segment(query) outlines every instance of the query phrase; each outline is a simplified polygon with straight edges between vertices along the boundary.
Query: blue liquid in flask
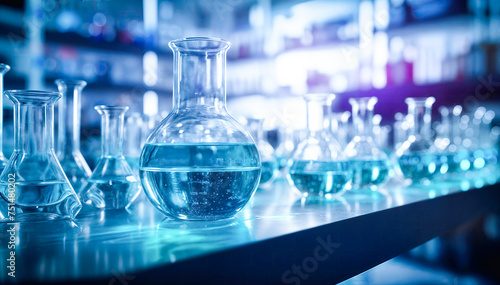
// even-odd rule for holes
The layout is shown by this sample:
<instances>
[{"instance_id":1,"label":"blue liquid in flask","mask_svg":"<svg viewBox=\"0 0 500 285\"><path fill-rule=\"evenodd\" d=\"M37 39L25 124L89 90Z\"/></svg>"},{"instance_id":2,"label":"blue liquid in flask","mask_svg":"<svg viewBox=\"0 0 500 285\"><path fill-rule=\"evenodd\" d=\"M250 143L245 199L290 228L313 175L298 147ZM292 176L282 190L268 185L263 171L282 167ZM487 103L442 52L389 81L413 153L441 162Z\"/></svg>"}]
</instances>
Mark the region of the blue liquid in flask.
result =
<instances>
[{"instance_id":1,"label":"blue liquid in flask","mask_svg":"<svg viewBox=\"0 0 500 285\"><path fill-rule=\"evenodd\" d=\"M307 161L294 161L290 169L290 178L297 189L302 192L306 196L323 196L333 198L341 195L345 191L345 187L351 178L345 161L333 162Z\"/></svg>"},{"instance_id":2,"label":"blue liquid in flask","mask_svg":"<svg viewBox=\"0 0 500 285\"><path fill-rule=\"evenodd\" d=\"M362 189L371 188L375 189L377 185L384 183L389 177L391 169L390 163L386 158L381 160L350 160L349 163L350 167L353 172L352 182L353 186L353 189Z\"/></svg>"},{"instance_id":3,"label":"blue liquid in flask","mask_svg":"<svg viewBox=\"0 0 500 285\"><path fill-rule=\"evenodd\" d=\"M417 183L421 181L431 181L437 177L440 173L440 169L442 163L439 155L431 153L424 154L418 153L408 155L403 155L399 157L398 161L401 171L405 178L411 179L413 183Z\"/></svg>"},{"instance_id":4,"label":"blue liquid in flask","mask_svg":"<svg viewBox=\"0 0 500 285\"><path fill-rule=\"evenodd\" d=\"M141 158L140 174L145 192L153 204L168 216L179 219L200 220L213 220L231 217L245 205L255 192L261 173L258 151L255 145L250 143L159 143L159 144L145 144Z\"/></svg>"}]
</instances>

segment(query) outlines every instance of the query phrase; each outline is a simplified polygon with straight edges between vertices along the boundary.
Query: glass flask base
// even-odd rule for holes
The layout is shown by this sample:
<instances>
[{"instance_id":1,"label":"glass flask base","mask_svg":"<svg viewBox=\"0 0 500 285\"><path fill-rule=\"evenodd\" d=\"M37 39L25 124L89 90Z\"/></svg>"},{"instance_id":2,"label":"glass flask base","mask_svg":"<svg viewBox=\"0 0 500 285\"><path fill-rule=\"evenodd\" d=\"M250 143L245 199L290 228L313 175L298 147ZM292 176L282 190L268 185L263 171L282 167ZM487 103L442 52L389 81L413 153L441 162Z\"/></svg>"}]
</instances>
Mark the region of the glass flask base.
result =
<instances>
[{"instance_id":1,"label":"glass flask base","mask_svg":"<svg viewBox=\"0 0 500 285\"><path fill-rule=\"evenodd\" d=\"M352 172L352 190L377 190L378 185L382 184L388 180L391 171L391 167L388 160L350 160L349 165Z\"/></svg>"},{"instance_id":2,"label":"glass flask base","mask_svg":"<svg viewBox=\"0 0 500 285\"><path fill-rule=\"evenodd\" d=\"M433 180L440 174L441 164L441 160L439 155L430 153L425 154L419 154L403 155L397 159L398 161L401 172L405 179L410 180L412 184L422 183L425 184L429 184Z\"/></svg>"},{"instance_id":3,"label":"glass flask base","mask_svg":"<svg viewBox=\"0 0 500 285\"><path fill-rule=\"evenodd\" d=\"M10 222L36 222L61 219L73 219L81 209L81 204L75 194L66 194L71 190L66 182L54 181L56 182L30 183L15 183L15 196L5 195L6 191L12 188L2 183L0 187L4 189L0 191L1 200L0 203L3 204L0 208L2 216ZM13 204L11 198L13 197L15 200Z\"/></svg>"},{"instance_id":4,"label":"glass flask base","mask_svg":"<svg viewBox=\"0 0 500 285\"><path fill-rule=\"evenodd\" d=\"M146 194L154 201L164 201L160 207L167 216L179 219L190 220L215 220L233 217L248 201L252 195L255 188L255 183L258 179L260 169L255 167L239 168L213 168L157 169L145 168L139 172L144 183Z\"/></svg>"},{"instance_id":5,"label":"glass flask base","mask_svg":"<svg viewBox=\"0 0 500 285\"><path fill-rule=\"evenodd\" d=\"M123 209L127 207L136 199L140 192L140 186L137 180L134 176L129 176L127 177L117 177L112 180L97 180L89 179L87 184L83 189L80 195L83 203L98 209Z\"/></svg>"},{"instance_id":6,"label":"glass flask base","mask_svg":"<svg viewBox=\"0 0 500 285\"><path fill-rule=\"evenodd\" d=\"M329 198L334 198L340 196L345 192L347 183L350 182L351 177L349 171L336 171L339 167L337 162L315 162L312 164L308 161L306 162L295 162L292 166L290 172L290 178L294 185L303 195L308 197L315 196L319 196Z\"/></svg>"}]
</instances>

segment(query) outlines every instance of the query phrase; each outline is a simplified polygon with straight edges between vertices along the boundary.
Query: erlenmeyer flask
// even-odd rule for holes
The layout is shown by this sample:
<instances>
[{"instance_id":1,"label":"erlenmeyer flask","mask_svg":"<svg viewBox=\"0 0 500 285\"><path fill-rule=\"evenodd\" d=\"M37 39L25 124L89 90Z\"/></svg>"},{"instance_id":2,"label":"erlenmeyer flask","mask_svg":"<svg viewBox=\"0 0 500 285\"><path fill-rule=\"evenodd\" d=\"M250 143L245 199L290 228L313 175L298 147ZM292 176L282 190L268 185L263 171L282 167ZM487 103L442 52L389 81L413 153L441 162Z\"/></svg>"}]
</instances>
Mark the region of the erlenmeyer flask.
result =
<instances>
[{"instance_id":1,"label":"erlenmeyer flask","mask_svg":"<svg viewBox=\"0 0 500 285\"><path fill-rule=\"evenodd\" d=\"M373 113L374 107L378 100L376 97L367 97L363 98L351 98L349 101L352 106L352 114L354 129L354 137L347 146L344 152L348 159L350 168L353 173L352 180L352 190L363 189L367 189L376 190L377 186L383 183L389 178L391 169L388 156L384 151L378 148L373 139Z\"/></svg>"},{"instance_id":2,"label":"erlenmeyer flask","mask_svg":"<svg viewBox=\"0 0 500 285\"><path fill-rule=\"evenodd\" d=\"M440 174L441 162L441 157L431 138L431 112L432 106L435 101L434 97L426 98L407 98L405 101L408 106L408 112L409 136L406 141L402 143L395 153L398 165L400 174L410 182L415 183L421 182L427 184Z\"/></svg>"},{"instance_id":3,"label":"erlenmeyer flask","mask_svg":"<svg viewBox=\"0 0 500 285\"><path fill-rule=\"evenodd\" d=\"M213 220L231 217L245 206L257 188L261 170L259 154L252 138L226 110L225 76L226 52L230 44L224 40L209 38L187 38L170 42L170 46L174 52L174 73L173 108L171 112L150 135L143 149L140 159L140 171L143 187L152 204L169 217L192 220Z\"/></svg>"},{"instance_id":4,"label":"erlenmeyer flask","mask_svg":"<svg viewBox=\"0 0 500 285\"><path fill-rule=\"evenodd\" d=\"M6 164L7 164L8 160L3 153L3 89L4 75L11 69L9 65L1 63L0 64L0 172L4 169Z\"/></svg>"},{"instance_id":5,"label":"erlenmeyer flask","mask_svg":"<svg viewBox=\"0 0 500 285\"><path fill-rule=\"evenodd\" d=\"M125 106L108 106L100 105L95 107L101 116L101 136L102 154L94 170L87 183L82 189L80 195L82 202L93 207L101 209L122 209L128 207L136 199L140 192L140 184L137 178L123 156L124 113L129 109Z\"/></svg>"},{"instance_id":6,"label":"erlenmeyer flask","mask_svg":"<svg viewBox=\"0 0 500 285\"><path fill-rule=\"evenodd\" d=\"M294 186L302 193L304 197L312 196L316 196L328 198L334 198L343 194L351 178L348 163L341 151L338 143L333 137L329 126L324 125L325 121L329 125L331 112L331 103L334 98L334 94L306 94L305 98L307 106L307 137L303 142L298 145L293 157L293 162L289 171L289 179Z\"/></svg>"},{"instance_id":7,"label":"erlenmeyer flask","mask_svg":"<svg viewBox=\"0 0 500 285\"><path fill-rule=\"evenodd\" d=\"M250 128L252 137L253 137L257 147L260 156L261 162L261 174L259 183L260 187L265 187L271 185L277 176L278 174L278 161L274 152L274 148L264 139L264 133L263 129L264 119L248 118L247 121L248 127Z\"/></svg>"},{"instance_id":8,"label":"erlenmeyer flask","mask_svg":"<svg viewBox=\"0 0 500 285\"><path fill-rule=\"evenodd\" d=\"M62 218L74 218L81 209L81 204L58 161L53 149L53 129L54 103L61 98L61 94L56 92L48 92L28 90L10 90L5 92L6 96L14 102L14 130L15 146L14 151L0 177L0 193L3 199L0 199L1 218L9 218L14 217L16 221L31 221L48 220ZM7 208L11 203L15 206Z\"/></svg>"},{"instance_id":9,"label":"erlenmeyer flask","mask_svg":"<svg viewBox=\"0 0 500 285\"><path fill-rule=\"evenodd\" d=\"M86 86L86 82L82 80L71 80L59 79L54 82L63 96L59 103L59 108L58 125L59 123L58 137L57 154L61 165L64 170L67 177L75 190L79 191L87 178L91 175L91 171L80 150L81 111L81 95L82 89Z\"/></svg>"}]
</instances>

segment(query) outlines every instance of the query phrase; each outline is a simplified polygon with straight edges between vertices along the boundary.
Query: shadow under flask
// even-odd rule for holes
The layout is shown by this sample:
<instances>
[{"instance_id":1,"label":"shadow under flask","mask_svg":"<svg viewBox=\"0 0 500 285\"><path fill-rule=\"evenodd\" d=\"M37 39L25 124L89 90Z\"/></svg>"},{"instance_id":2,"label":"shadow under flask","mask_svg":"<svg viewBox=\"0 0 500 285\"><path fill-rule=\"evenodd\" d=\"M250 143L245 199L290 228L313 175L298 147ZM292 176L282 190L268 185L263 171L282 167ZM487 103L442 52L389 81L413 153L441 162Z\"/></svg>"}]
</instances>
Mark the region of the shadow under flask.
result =
<instances>
[{"instance_id":1,"label":"shadow under flask","mask_svg":"<svg viewBox=\"0 0 500 285\"><path fill-rule=\"evenodd\" d=\"M4 168L8 161L3 152L3 96L4 76L11 68L10 66L6 64L0 63L0 173Z\"/></svg>"},{"instance_id":2,"label":"shadow under flask","mask_svg":"<svg viewBox=\"0 0 500 285\"><path fill-rule=\"evenodd\" d=\"M100 209L120 209L127 208L137 197L140 193L140 183L125 159L123 152L124 120L125 111L129 110L127 106L111 106L99 105L94 107L101 116L101 137L102 153L92 174L88 180L86 185L81 190L80 195L82 202L92 207Z\"/></svg>"},{"instance_id":3,"label":"shadow under flask","mask_svg":"<svg viewBox=\"0 0 500 285\"><path fill-rule=\"evenodd\" d=\"M374 107L378 100L376 97L366 97L362 98L351 98L349 101L352 106L352 114L354 129L354 136L347 146L344 152L349 161L349 165L352 172L352 190L376 190L377 186L387 181L390 176L391 170L389 159L386 153L377 146L373 139L373 113Z\"/></svg>"},{"instance_id":4,"label":"shadow under flask","mask_svg":"<svg viewBox=\"0 0 500 285\"><path fill-rule=\"evenodd\" d=\"M440 174L442 156L439 152L431 138L431 114L432 106L435 101L435 97L429 97L425 98L408 98L404 101L408 104L408 113L409 135L405 142L402 143L395 153L400 173L407 181L415 184L418 183L428 184Z\"/></svg>"},{"instance_id":5,"label":"shadow under flask","mask_svg":"<svg viewBox=\"0 0 500 285\"><path fill-rule=\"evenodd\" d=\"M226 52L231 44L223 40L211 38L187 38L171 41L169 45L174 53L174 71L173 108L171 112L150 135L142 151L140 159L140 174L143 187L151 203L158 209L171 218L191 220L214 220L232 217L245 206L256 190L261 172L260 158L255 144L249 133L233 118L227 113L226 105L225 80Z\"/></svg>"},{"instance_id":6,"label":"shadow under flask","mask_svg":"<svg viewBox=\"0 0 500 285\"><path fill-rule=\"evenodd\" d=\"M4 198L0 200L0 215L5 219L18 222L51 220L65 218L73 219L81 209L81 204L74 190L66 177L53 149L53 131L54 103L61 98L61 93L29 90L10 90L5 92L6 96L14 103L14 132L15 146L14 151L0 177L0 195Z\"/></svg>"},{"instance_id":7,"label":"shadow under flask","mask_svg":"<svg viewBox=\"0 0 500 285\"><path fill-rule=\"evenodd\" d=\"M308 94L304 96L307 106L307 136L305 140L299 144L292 158L293 161L289 170L289 179L294 186L306 197L312 196L323 197L329 199L338 197L344 193L347 185L351 179L348 163L338 143L332 135L329 125L331 112L331 104L334 98L334 94ZM326 121L327 126L324 125Z\"/></svg>"},{"instance_id":8,"label":"shadow under flask","mask_svg":"<svg viewBox=\"0 0 500 285\"><path fill-rule=\"evenodd\" d=\"M81 97L82 89L86 86L86 82L82 80L72 80L58 79L55 82L63 96L59 103L59 110L58 123L59 125L57 147L57 154L61 165L68 179L72 185L75 191L79 191L86 180L92 173L80 150L81 113Z\"/></svg>"}]
</instances>

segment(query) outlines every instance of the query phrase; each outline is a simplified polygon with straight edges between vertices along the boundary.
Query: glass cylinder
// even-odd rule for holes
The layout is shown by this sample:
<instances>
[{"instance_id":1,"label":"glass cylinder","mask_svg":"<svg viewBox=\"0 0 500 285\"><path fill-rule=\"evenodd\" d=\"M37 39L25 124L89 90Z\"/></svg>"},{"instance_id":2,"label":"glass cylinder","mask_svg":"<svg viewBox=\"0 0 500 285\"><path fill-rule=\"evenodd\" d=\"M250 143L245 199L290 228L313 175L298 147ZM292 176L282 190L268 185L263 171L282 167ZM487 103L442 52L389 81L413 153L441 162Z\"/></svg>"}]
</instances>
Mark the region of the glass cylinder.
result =
<instances>
[{"instance_id":1,"label":"glass cylinder","mask_svg":"<svg viewBox=\"0 0 500 285\"><path fill-rule=\"evenodd\" d=\"M11 69L9 65L1 63L0 64L0 171L2 171L5 167L8 161L3 152L3 91L4 75Z\"/></svg>"},{"instance_id":2,"label":"glass cylinder","mask_svg":"<svg viewBox=\"0 0 500 285\"><path fill-rule=\"evenodd\" d=\"M419 183L428 184L440 174L441 164L441 157L431 138L431 116L432 106L435 101L434 97L426 98L407 98L405 101L408 106L408 121L409 127L408 131L409 135L405 142L404 141L396 151L397 162L399 166L398 171L409 183Z\"/></svg>"},{"instance_id":3,"label":"glass cylinder","mask_svg":"<svg viewBox=\"0 0 500 285\"><path fill-rule=\"evenodd\" d=\"M190 220L212 220L230 218L245 206L257 188L261 171L260 158L255 144L250 134L226 111L226 52L231 44L223 40L210 38L187 38L170 42L170 46L174 53L174 71L173 108L170 113L150 135L142 151L140 159L140 173L143 187L152 204L169 217Z\"/></svg>"},{"instance_id":4,"label":"glass cylinder","mask_svg":"<svg viewBox=\"0 0 500 285\"><path fill-rule=\"evenodd\" d=\"M4 93L14 104L14 134L15 146L14 151L0 177L0 193L3 199L0 199L0 211L2 218L21 222L26 221L32 221L49 220L63 218L75 218L81 208L81 204L71 185L66 177L54 151L53 129L54 103L61 98L61 94L56 92L48 92L28 90L11 90Z\"/></svg>"},{"instance_id":5,"label":"glass cylinder","mask_svg":"<svg viewBox=\"0 0 500 285\"><path fill-rule=\"evenodd\" d=\"M87 83L82 80L74 80L58 79L55 82L59 90L63 94L62 98L59 102L58 131L57 154L65 173L73 187L77 192L81 188L85 181L92 173L87 163L80 150L81 113L81 94L83 89Z\"/></svg>"},{"instance_id":6,"label":"glass cylinder","mask_svg":"<svg viewBox=\"0 0 500 285\"><path fill-rule=\"evenodd\" d=\"M136 199L140 192L140 183L125 159L123 152L124 122L124 116L129 107L124 106L108 106L100 105L94 107L101 116L101 156L92 174L80 193L82 202L95 208L102 209L120 209L127 208Z\"/></svg>"},{"instance_id":7,"label":"glass cylinder","mask_svg":"<svg viewBox=\"0 0 500 285\"><path fill-rule=\"evenodd\" d=\"M347 146L344 152L348 159L350 168L353 173L352 180L352 190L363 189L377 190L377 186L387 181L390 176L391 168L387 154L376 145L373 139L373 113L374 107L378 100L376 97L367 97L365 98L351 98L349 101L352 106L352 114L354 130L354 136Z\"/></svg>"},{"instance_id":8,"label":"glass cylinder","mask_svg":"<svg viewBox=\"0 0 500 285\"><path fill-rule=\"evenodd\" d=\"M261 174L259 183L260 187L266 187L271 185L276 178L278 174L278 161L276 157L274 149L264 138L264 131L263 129L264 119L250 118L246 120L248 125L251 131L251 134L255 142L260 156L261 162Z\"/></svg>"},{"instance_id":9,"label":"glass cylinder","mask_svg":"<svg viewBox=\"0 0 500 285\"><path fill-rule=\"evenodd\" d=\"M307 138L299 144L293 156L293 162L289 171L289 181L302 193L304 197L322 197L330 199L335 198L343 194L346 189L346 185L351 181L351 174L345 157L342 153L339 144L333 137L330 128L329 123L331 119L331 104L334 98L334 94L307 94L304 98L307 105Z\"/></svg>"}]
</instances>

